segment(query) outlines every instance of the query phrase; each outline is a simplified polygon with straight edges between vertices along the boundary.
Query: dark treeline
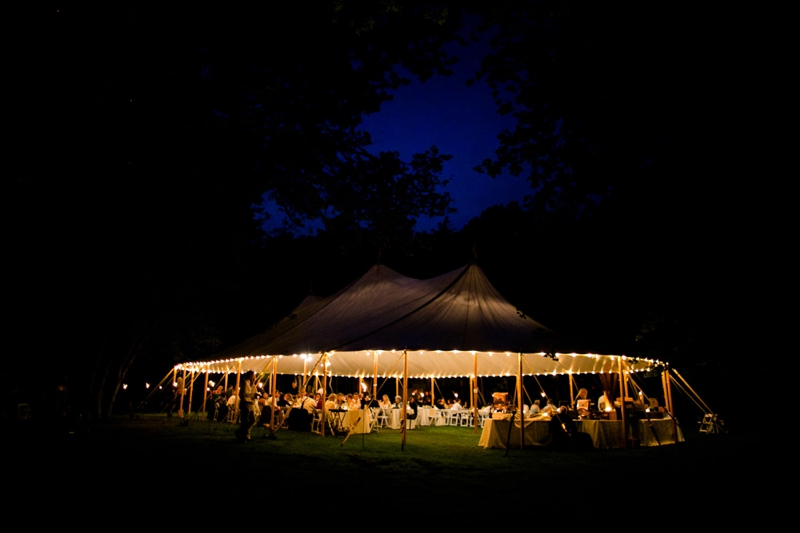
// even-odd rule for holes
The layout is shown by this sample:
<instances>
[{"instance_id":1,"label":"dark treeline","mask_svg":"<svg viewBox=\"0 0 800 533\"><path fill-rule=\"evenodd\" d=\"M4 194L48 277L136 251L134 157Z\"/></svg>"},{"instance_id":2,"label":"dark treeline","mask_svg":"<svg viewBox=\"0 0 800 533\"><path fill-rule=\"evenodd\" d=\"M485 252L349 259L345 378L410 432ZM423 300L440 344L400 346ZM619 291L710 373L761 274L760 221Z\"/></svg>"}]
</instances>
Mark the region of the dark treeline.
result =
<instances>
[{"instance_id":1,"label":"dark treeline","mask_svg":"<svg viewBox=\"0 0 800 533\"><path fill-rule=\"evenodd\" d=\"M646 355L668 360L728 406L745 375L739 364L753 355L743 332L731 327L738 301L728 282L738 276L737 248L749 238L746 224L737 223L729 179L736 142L720 96L728 87L727 56L715 48L720 38L712 16L699 8L688 22L679 13L627 3L533 2L466 3L457 9L445 2L340 2L312 11L294 2L272 2L259 10L126 7L44 13L34 34L45 47L15 80L31 89L20 100L28 111L32 154L12 177L8 208L13 227L8 243L12 340L3 378L14 383L4 404L6 414L17 398L35 396L42 403L58 385L66 385L74 411L92 419L109 416L121 382L133 375L157 380L176 362L206 358L277 321L309 292L325 296L353 280L378 261L407 275L423 278L455 269L475 258L502 294L538 321L600 353ZM464 227L416 233L413 225L421 215L445 217L451 209L441 165L451 156L435 149L403 159L395 152L371 153L369 135L357 129L363 115L374 112L407 82L395 72L399 65L421 79L447 74L453 59L442 52L443 43L470 38L461 31L466 15L485 22L475 32L492 39L493 50L476 76L495 88L498 112L512 113L519 127L501 134L496 159L474 163L490 175L507 170L531 182L531 196L511 205L492 207ZM291 227L268 236L260 230L264 194L276 201ZM316 235L303 236L302 223L316 217L325 228Z\"/></svg>"}]
</instances>

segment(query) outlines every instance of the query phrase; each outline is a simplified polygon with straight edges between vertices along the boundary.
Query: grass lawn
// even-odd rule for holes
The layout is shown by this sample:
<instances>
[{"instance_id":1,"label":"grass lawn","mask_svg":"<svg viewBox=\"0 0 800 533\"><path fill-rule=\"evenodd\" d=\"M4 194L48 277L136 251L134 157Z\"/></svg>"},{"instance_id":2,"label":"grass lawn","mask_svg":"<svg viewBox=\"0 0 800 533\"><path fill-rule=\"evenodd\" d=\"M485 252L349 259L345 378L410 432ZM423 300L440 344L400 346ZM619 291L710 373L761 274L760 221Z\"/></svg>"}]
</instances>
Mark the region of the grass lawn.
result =
<instances>
[{"instance_id":1,"label":"grass lawn","mask_svg":"<svg viewBox=\"0 0 800 533\"><path fill-rule=\"evenodd\" d=\"M367 497L390 494L399 501L427 498L473 502L475 512L514 500L533 510L541 502L582 502L579 507L609 513L619 509L619 504L647 509L670 509L681 514L723 501L728 510L745 513L764 490L754 494L755 487L768 487L767 476L774 474L764 465L780 458L759 435L698 434L696 427L683 428L688 442L676 445L628 450L558 451L541 448L508 451L481 448L472 429L456 427L425 427L409 431L403 451L398 430L352 436L343 445L343 438L282 430L275 440L264 438L264 429L254 429L252 442L242 444L233 439L233 426L226 423L190 421L184 426L179 419L153 415L137 420L115 418L90 430L89 435L53 435L34 426L11 428L15 457L37 471L66 484L90 479L93 487L118 487L132 484L159 487L179 479L202 492L210 486L224 486L230 495L259 488L291 492L298 487L320 488L324 493L361 494ZM22 470L17 481L31 482L30 470ZM602 503L604 494L618 505Z\"/></svg>"}]
</instances>

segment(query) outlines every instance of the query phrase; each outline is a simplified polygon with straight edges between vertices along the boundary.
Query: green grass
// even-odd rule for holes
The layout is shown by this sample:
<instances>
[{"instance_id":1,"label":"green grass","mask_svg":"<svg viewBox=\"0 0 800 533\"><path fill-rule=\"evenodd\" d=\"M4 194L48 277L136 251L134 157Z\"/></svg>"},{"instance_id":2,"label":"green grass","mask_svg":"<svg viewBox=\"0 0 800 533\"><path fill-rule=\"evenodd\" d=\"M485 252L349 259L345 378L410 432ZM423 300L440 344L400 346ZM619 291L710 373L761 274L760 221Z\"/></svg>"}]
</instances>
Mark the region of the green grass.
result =
<instances>
[{"instance_id":1,"label":"green grass","mask_svg":"<svg viewBox=\"0 0 800 533\"><path fill-rule=\"evenodd\" d=\"M534 448L523 450L486 450L478 446L479 434L461 427L426 427L409 431L403 451L399 431L385 430L367 435L353 435L344 443L343 438L282 430L275 440L263 438L264 429L254 429L252 442L241 444L233 438L234 425L194 421L182 425L180 419L160 415L137 420L117 418L90 430L90 434L52 437L37 431L18 432L16 454L61 479L91 478L102 483L117 483L130 479L144 479L157 483L172 476L222 485L233 491L243 490L238 482L259 479L259 483L307 486L335 491L348 487L411 498L421 495L459 495L488 502L496 495L502 499L512 494L521 501L534 502L550 496L570 498L582 490L595 497L604 492L615 500L660 501L687 512L713 495L752 505L751 487L768 487L764 460L777 457L760 437L748 435L702 435L686 430L688 442L682 444L652 448L579 452Z\"/></svg>"}]
</instances>

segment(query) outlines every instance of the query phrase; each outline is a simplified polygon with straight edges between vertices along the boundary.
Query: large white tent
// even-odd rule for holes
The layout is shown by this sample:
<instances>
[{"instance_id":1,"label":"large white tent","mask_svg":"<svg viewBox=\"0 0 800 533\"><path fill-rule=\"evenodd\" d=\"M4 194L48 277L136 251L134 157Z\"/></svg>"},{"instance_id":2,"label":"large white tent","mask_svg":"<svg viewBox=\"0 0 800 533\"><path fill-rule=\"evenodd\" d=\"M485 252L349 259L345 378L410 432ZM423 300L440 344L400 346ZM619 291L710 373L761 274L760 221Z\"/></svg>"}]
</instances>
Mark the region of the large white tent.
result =
<instances>
[{"instance_id":1,"label":"large white tent","mask_svg":"<svg viewBox=\"0 0 800 533\"><path fill-rule=\"evenodd\" d=\"M376 265L355 282L327 298L307 298L288 316L270 328L219 354L214 360L189 362L176 366L177 370L214 373L243 372L249 370L301 375L323 373L322 366L326 366L329 376L374 377L404 376L422 378L487 376L545 375L642 371L651 368L657 361L633 359L624 356L557 352L563 346L552 331L519 311L497 292L476 263L428 280L418 280L404 276L383 265ZM407 372L404 368L405 352L407 356Z\"/></svg>"}]
</instances>

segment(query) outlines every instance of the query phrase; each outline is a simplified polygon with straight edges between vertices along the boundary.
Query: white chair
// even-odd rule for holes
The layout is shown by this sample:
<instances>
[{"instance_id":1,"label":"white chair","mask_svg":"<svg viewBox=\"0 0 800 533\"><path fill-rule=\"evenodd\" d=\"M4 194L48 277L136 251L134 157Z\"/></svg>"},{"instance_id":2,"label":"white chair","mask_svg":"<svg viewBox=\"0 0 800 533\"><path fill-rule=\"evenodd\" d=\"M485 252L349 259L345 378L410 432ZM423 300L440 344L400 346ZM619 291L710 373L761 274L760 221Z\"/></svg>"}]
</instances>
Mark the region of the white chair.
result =
<instances>
[{"instance_id":1,"label":"white chair","mask_svg":"<svg viewBox=\"0 0 800 533\"><path fill-rule=\"evenodd\" d=\"M321 433L321 429L320 427L322 419L322 410L316 409L313 414L311 426L311 431L315 433Z\"/></svg>"},{"instance_id":2,"label":"white chair","mask_svg":"<svg viewBox=\"0 0 800 533\"><path fill-rule=\"evenodd\" d=\"M382 411L380 408L374 407L370 409L371 415L369 426L369 432L378 431L379 427L379 418Z\"/></svg>"},{"instance_id":3,"label":"white chair","mask_svg":"<svg viewBox=\"0 0 800 533\"><path fill-rule=\"evenodd\" d=\"M380 408L378 416L378 428L391 428L390 415L390 410L384 408Z\"/></svg>"},{"instance_id":4,"label":"white chair","mask_svg":"<svg viewBox=\"0 0 800 533\"><path fill-rule=\"evenodd\" d=\"M447 424L449 426L458 426L460 421L460 415L461 411L457 411L450 409L446 410Z\"/></svg>"}]
</instances>

